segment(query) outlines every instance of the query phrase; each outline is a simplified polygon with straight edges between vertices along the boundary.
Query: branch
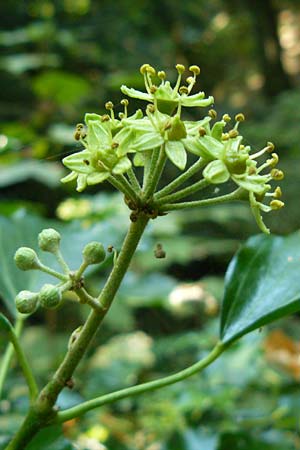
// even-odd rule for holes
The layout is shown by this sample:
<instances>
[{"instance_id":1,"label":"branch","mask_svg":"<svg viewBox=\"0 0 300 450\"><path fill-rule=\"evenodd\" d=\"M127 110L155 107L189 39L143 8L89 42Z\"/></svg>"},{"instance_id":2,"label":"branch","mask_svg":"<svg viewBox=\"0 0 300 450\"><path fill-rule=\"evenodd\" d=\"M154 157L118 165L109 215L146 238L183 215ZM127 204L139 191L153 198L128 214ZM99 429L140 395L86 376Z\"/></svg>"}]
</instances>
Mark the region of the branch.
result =
<instances>
[{"instance_id":1,"label":"branch","mask_svg":"<svg viewBox=\"0 0 300 450\"><path fill-rule=\"evenodd\" d=\"M173 181L155 194L155 200L157 200L170 193L173 191L198 172L201 168L205 166L207 162L201 158L200 158L186 171Z\"/></svg>"},{"instance_id":2,"label":"branch","mask_svg":"<svg viewBox=\"0 0 300 450\"><path fill-rule=\"evenodd\" d=\"M7 335L13 346L18 360L22 370L28 386L29 390L30 400L32 404L34 402L38 394L38 388L31 369L28 363L27 359L19 342L18 337L11 323L6 317L1 314L0 317L1 323L1 327L5 329Z\"/></svg>"},{"instance_id":3,"label":"branch","mask_svg":"<svg viewBox=\"0 0 300 450\"><path fill-rule=\"evenodd\" d=\"M56 416L55 422L61 423L79 416L94 408L126 398L146 392L155 390L181 381L201 371L219 357L228 346L224 344L220 341L214 348L209 355L193 365L175 374L160 379L117 391L82 403L76 406L60 412Z\"/></svg>"},{"instance_id":4,"label":"branch","mask_svg":"<svg viewBox=\"0 0 300 450\"><path fill-rule=\"evenodd\" d=\"M218 197L205 199L196 201L178 203L170 204L166 204L160 205L160 209L165 212L166 211L177 210L189 208L193 208L201 206L207 206L216 204L223 203L235 200L243 200L243 191L240 187L234 191L228 194L223 195Z\"/></svg>"}]
</instances>

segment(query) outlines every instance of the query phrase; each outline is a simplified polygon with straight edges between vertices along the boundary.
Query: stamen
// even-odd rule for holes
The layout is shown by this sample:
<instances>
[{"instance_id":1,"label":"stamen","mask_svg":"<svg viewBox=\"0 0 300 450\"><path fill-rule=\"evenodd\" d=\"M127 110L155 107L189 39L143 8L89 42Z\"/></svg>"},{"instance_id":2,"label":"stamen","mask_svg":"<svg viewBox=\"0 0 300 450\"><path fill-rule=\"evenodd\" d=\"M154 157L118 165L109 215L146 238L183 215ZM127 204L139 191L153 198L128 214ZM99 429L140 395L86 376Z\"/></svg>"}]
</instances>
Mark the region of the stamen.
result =
<instances>
[{"instance_id":1,"label":"stamen","mask_svg":"<svg viewBox=\"0 0 300 450\"><path fill-rule=\"evenodd\" d=\"M173 90L175 94L176 93L179 91L181 93L179 89L179 88L180 86L182 75L183 74L185 70L185 66L181 64L178 64L174 67L176 67L178 73L178 77L174 88ZM188 95L188 90L187 93Z\"/></svg>"},{"instance_id":2,"label":"stamen","mask_svg":"<svg viewBox=\"0 0 300 450\"><path fill-rule=\"evenodd\" d=\"M200 67L196 65L193 65L189 67L189 70L196 76L200 74Z\"/></svg>"},{"instance_id":3,"label":"stamen","mask_svg":"<svg viewBox=\"0 0 300 450\"><path fill-rule=\"evenodd\" d=\"M121 105L125 106L124 107L124 112L123 117L120 118L126 118L127 118L128 110L127 112L127 107L129 103L130 102L126 99L122 99L121 101ZM120 117L120 113L119 116Z\"/></svg>"},{"instance_id":4,"label":"stamen","mask_svg":"<svg viewBox=\"0 0 300 450\"><path fill-rule=\"evenodd\" d=\"M280 200L279 200L275 199L277 200L272 200L270 203L270 207L274 210L278 210L284 207L285 203Z\"/></svg>"},{"instance_id":5,"label":"stamen","mask_svg":"<svg viewBox=\"0 0 300 450\"><path fill-rule=\"evenodd\" d=\"M284 178L284 174L283 171L273 168L275 169L272 169L270 174L273 179L276 180L280 181L281 180Z\"/></svg>"},{"instance_id":6,"label":"stamen","mask_svg":"<svg viewBox=\"0 0 300 450\"><path fill-rule=\"evenodd\" d=\"M237 130L235 129L231 129L233 130L230 130L228 134L229 136L229 138L234 138L238 136L239 134Z\"/></svg>"}]
</instances>

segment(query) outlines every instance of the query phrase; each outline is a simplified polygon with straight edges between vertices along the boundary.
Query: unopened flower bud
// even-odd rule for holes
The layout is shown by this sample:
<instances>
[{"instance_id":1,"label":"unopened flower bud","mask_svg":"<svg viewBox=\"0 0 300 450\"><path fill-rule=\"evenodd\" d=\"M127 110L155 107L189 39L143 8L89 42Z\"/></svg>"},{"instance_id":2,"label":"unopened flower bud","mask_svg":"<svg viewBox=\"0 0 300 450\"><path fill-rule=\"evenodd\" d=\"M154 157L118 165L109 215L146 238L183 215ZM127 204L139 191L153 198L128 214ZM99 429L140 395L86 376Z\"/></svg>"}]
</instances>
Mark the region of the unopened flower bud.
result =
<instances>
[{"instance_id":1,"label":"unopened flower bud","mask_svg":"<svg viewBox=\"0 0 300 450\"><path fill-rule=\"evenodd\" d=\"M38 269L40 268L40 262L36 253L33 249L26 247L20 247L16 252L14 256L14 260L16 264L16 265L19 269L24 271Z\"/></svg>"},{"instance_id":2,"label":"unopened flower bud","mask_svg":"<svg viewBox=\"0 0 300 450\"><path fill-rule=\"evenodd\" d=\"M199 75L200 73L200 67L196 65L193 65L189 67L189 70L196 75Z\"/></svg>"},{"instance_id":3,"label":"unopened flower bud","mask_svg":"<svg viewBox=\"0 0 300 450\"><path fill-rule=\"evenodd\" d=\"M39 300L42 307L49 309L54 309L60 305L62 299L62 295L60 290L57 286L50 284L45 284L41 289L39 293Z\"/></svg>"},{"instance_id":4,"label":"unopened flower bud","mask_svg":"<svg viewBox=\"0 0 300 450\"><path fill-rule=\"evenodd\" d=\"M102 244L94 241L95 242L91 242L84 247L83 252L84 261L89 265L98 264L104 261L105 257L105 252L104 248Z\"/></svg>"},{"instance_id":5,"label":"unopened flower bud","mask_svg":"<svg viewBox=\"0 0 300 450\"><path fill-rule=\"evenodd\" d=\"M50 228L48 229L44 229L38 236L38 244L41 249L41 250L52 253L56 253L58 251L60 243L61 237L61 235L54 229Z\"/></svg>"},{"instance_id":6,"label":"unopened flower bud","mask_svg":"<svg viewBox=\"0 0 300 450\"><path fill-rule=\"evenodd\" d=\"M180 75L181 74L184 73L185 69L185 66L181 64L176 64L176 69Z\"/></svg>"},{"instance_id":7,"label":"unopened flower bud","mask_svg":"<svg viewBox=\"0 0 300 450\"><path fill-rule=\"evenodd\" d=\"M29 314L33 313L36 309L38 302L38 294L30 291L24 290L18 293L15 299L15 301L16 307L19 312L23 314Z\"/></svg>"}]
</instances>

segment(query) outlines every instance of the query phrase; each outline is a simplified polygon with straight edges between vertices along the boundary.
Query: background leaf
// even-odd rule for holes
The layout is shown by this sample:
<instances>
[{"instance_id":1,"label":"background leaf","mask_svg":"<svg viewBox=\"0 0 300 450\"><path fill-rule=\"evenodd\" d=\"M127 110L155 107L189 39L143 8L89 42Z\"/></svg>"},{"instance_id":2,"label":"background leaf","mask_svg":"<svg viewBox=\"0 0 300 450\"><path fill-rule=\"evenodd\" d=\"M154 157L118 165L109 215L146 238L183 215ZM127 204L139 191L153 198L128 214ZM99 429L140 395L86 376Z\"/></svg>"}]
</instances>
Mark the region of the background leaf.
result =
<instances>
[{"instance_id":1,"label":"background leaf","mask_svg":"<svg viewBox=\"0 0 300 450\"><path fill-rule=\"evenodd\" d=\"M286 237L258 235L250 238L233 259L227 271L221 319L221 338L223 342L229 342L241 336L250 331L300 309L300 234L298 232Z\"/></svg>"}]
</instances>

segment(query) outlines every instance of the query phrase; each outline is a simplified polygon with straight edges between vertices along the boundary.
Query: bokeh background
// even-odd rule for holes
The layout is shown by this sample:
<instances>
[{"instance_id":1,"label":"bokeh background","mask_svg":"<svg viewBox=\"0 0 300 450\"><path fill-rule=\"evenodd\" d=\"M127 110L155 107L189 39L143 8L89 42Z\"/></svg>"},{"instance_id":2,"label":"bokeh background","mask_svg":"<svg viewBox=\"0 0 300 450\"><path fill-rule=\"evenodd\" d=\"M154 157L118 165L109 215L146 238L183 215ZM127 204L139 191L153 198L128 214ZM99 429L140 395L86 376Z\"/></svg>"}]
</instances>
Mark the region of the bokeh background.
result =
<instances>
[{"instance_id":1,"label":"bokeh background","mask_svg":"<svg viewBox=\"0 0 300 450\"><path fill-rule=\"evenodd\" d=\"M77 193L72 185L61 185L59 180L66 172L60 162L62 156L81 149L73 138L75 124L83 121L84 112L104 113L104 103L110 99L120 111L120 84L142 89L143 81L138 69L145 62L167 72L171 80L176 78L175 63L201 66L198 88L215 97L217 114L244 112L247 118L241 129L247 143L259 150L268 141L274 142L286 175L282 185L286 208L265 218L267 223L277 235L297 231L300 223L299 192L300 176L300 2L296 0L184 0L119 0L114 2L105 0L12 0L1 3L0 60L0 162L0 201L1 309L13 320L14 308L5 290L4 272L11 273L15 287L29 281L16 273L11 259L17 245L29 243L36 247L35 234L45 226L57 226L63 232L65 251L75 268L81 244L95 238L118 247L128 225L128 213L120 197L105 184ZM62 408L93 396L171 373L193 363L207 352L216 342L224 275L228 263L241 242L258 231L247 205L229 205L172 214L151 223L131 270L105 323L75 377L75 388L64 391L59 400ZM300 399L299 318L295 315L244 338L200 376L163 390L131 399L91 412L81 419L68 422L62 430L47 431L33 448L106 450L255 450L267 449L278 450L300 449L299 422ZM41 311L28 319L22 339L40 383L45 382L63 356L69 333L82 323L88 311L74 302L67 302L62 309L46 313ZM0 402L0 449L17 427L27 406L26 391L18 366L14 362ZM96 292L112 266L110 257L102 268L89 276L90 289ZM167 259L155 260L153 251L157 242L162 243L167 253ZM131 100L129 108L132 113L140 104ZM199 111L192 110L187 117L198 119ZM166 180L174 176L174 168L168 167ZM0 336L0 352L5 352L4 339Z\"/></svg>"}]
</instances>

